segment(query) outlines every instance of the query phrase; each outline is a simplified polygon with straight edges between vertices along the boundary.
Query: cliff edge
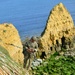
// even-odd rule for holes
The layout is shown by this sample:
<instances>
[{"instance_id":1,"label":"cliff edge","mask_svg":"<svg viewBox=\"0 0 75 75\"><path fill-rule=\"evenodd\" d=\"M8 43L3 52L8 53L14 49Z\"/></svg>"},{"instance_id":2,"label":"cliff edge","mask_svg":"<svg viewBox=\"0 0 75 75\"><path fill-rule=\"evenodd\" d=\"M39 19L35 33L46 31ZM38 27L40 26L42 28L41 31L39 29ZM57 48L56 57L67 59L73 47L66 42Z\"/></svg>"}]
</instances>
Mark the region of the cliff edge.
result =
<instances>
[{"instance_id":1,"label":"cliff edge","mask_svg":"<svg viewBox=\"0 0 75 75\"><path fill-rule=\"evenodd\" d=\"M68 41L68 43L72 41L75 35L75 29L74 25L73 20L70 14L62 3L60 3L57 5L52 9L48 18L46 26L44 30L41 35L40 42L40 49L45 51L47 55L49 52L50 51L57 50L53 48L56 48L52 46L57 46L59 44L62 46L66 44L64 43L67 43Z\"/></svg>"},{"instance_id":2,"label":"cliff edge","mask_svg":"<svg viewBox=\"0 0 75 75\"><path fill-rule=\"evenodd\" d=\"M12 58L17 62L19 63L23 63L23 54L22 53L23 49L22 44L20 38L20 37L17 30L12 24L4 23L5 24L0 24L0 45L6 49L9 53Z\"/></svg>"},{"instance_id":3,"label":"cliff edge","mask_svg":"<svg viewBox=\"0 0 75 75\"><path fill-rule=\"evenodd\" d=\"M0 46L0 75L27 75L27 72L18 64L12 59L6 49Z\"/></svg>"}]
</instances>

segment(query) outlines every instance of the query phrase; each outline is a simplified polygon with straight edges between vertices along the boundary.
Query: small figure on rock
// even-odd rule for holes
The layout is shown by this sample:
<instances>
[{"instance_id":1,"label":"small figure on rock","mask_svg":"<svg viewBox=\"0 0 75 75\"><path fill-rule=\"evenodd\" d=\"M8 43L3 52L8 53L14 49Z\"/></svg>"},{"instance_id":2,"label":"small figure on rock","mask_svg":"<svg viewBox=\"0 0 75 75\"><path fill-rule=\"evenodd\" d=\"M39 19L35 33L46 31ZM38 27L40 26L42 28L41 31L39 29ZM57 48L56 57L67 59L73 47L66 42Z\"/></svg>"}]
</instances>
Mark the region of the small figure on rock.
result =
<instances>
[{"instance_id":1,"label":"small figure on rock","mask_svg":"<svg viewBox=\"0 0 75 75\"><path fill-rule=\"evenodd\" d=\"M24 55L24 68L28 69L31 68L31 64L34 59L36 59L36 53L38 50L37 38L36 37L32 37L30 40L25 43L23 47L24 47L23 53Z\"/></svg>"}]
</instances>

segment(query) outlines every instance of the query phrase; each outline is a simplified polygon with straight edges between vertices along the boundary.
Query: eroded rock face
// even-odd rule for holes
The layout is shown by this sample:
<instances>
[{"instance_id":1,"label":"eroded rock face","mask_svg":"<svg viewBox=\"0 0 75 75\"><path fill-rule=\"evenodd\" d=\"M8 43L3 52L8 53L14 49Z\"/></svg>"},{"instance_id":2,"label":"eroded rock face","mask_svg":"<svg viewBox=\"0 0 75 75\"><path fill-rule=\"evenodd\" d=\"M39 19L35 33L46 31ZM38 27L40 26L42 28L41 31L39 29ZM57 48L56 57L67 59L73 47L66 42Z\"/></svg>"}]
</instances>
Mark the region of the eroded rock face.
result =
<instances>
[{"instance_id":1,"label":"eroded rock face","mask_svg":"<svg viewBox=\"0 0 75 75\"><path fill-rule=\"evenodd\" d=\"M6 51L7 49L9 53L12 58L16 61L20 63L23 63L23 56L22 51L23 49L22 44L20 38L20 37L16 28L11 24L3 23L5 24L0 24L0 45L6 49Z\"/></svg>"},{"instance_id":2,"label":"eroded rock face","mask_svg":"<svg viewBox=\"0 0 75 75\"><path fill-rule=\"evenodd\" d=\"M14 61L12 59L6 49L0 46L0 75L27 75L25 70L18 64Z\"/></svg>"},{"instance_id":3,"label":"eroded rock face","mask_svg":"<svg viewBox=\"0 0 75 75\"><path fill-rule=\"evenodd\" d=\"M50 53L49 52L49 50L53 50L54 47L52 47L59 44L62 45L62 43L65 43L62 41L65 41L69 39L70 40L72 40L74 35L75 35L75 31L74 24L72 18L70 14L62 3L60 3L54 7L50 13L50 15L49 15L47 23L45 28L41 35L40 44L40 49L45 50L46 54Z\"/></svg>"}]
</instances>

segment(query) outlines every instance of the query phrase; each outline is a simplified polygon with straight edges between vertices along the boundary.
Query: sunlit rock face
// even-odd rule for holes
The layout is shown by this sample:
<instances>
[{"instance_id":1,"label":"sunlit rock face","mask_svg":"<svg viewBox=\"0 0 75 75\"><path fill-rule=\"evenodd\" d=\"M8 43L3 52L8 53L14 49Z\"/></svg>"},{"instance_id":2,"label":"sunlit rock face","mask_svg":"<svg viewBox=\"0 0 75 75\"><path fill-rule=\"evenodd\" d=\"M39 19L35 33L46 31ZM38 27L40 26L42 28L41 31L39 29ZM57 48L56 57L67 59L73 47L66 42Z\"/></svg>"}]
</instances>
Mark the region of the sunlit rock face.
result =
<instances>
[{"instance_id":1,"label":"sunlit rock face","mask_svg":"<svg viewBox=\"0 0 75 75\"><path fill-rule=\"evenodd\" d=\"M6 49L9 53L10 55L16 62L23 63L23 56L22 51L23 49L22 44L20 38L20 37L17 30L12 24L4 23L5 24L0 24L0 45Z\"/></svg>"},{"instance_id":2,"label":"sunlit rock face","mask_svg":"<svg viewBox=\"0 0 75 75\"><path fill-rule=\"evenodd\" d=\"M14 61L13 60L10 56L6 49L4 49L4 48L0 46L0 75L26 75L26 73L24 69L18 64Z\"/></svg>"},{"instance_id":3,"label":"sunlit rock face","mask_svg":"<svg viewBox=\"0 0 75 75\"><path fill-rule=\"evenodd\" d=\"M40 49L45 50L46 54L48 53L50 49L53 45L57 44L57 42L60 44L62 44L62 38L64 37L66 39L72 39L75 34L75 30L74 25L72 18L70 14L62 3L60 3L57 5L52 9L48 18L48 20L45 28L41 35L40 44Z\"/></svg>"}]
</instances>

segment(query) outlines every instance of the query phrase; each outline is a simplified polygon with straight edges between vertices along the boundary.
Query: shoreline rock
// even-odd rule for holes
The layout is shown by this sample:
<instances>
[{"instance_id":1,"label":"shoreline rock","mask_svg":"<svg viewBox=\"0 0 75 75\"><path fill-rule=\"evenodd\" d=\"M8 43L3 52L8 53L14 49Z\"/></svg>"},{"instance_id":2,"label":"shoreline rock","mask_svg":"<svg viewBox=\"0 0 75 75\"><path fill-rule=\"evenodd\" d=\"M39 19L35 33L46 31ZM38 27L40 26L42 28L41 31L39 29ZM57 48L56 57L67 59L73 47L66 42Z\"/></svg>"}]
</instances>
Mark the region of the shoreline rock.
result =
<instances>
[{"instance_id":1,"label":"shoreline rock","mask_svg":"<svg viewBox=\"0 0 75 75\"><path fill-rule=\"evenodd\" d=\"M23 48L20 38L20 37L17 30L12 24L4 23L5 24L0 24L0 45L6 49L9 53L12 58L17 62L23 64L23 53L22 55Z\"/></svg>"},{"instance_id":2,"label":"shoreline rock","mask_svg":"<svg viewBox=\"0 0 75 75\"><path fill-rule=\"evenodd\" d=\"M73 20L70 14L62 3L60 3L57 5L52 9L48 18L46 26L44 30L41 35L41 37L39 43L39 49L40 47L42 53L42 51L46 51L45 52L47 56L49 52L52 53L50 52L54 52L58 50L58 51L62 50L59 48L63 47L66 48L68 44L68 47L70 47L70 45L73 41L73 39L75 36L75 29Z\"/></svg>"}]
</instances>

